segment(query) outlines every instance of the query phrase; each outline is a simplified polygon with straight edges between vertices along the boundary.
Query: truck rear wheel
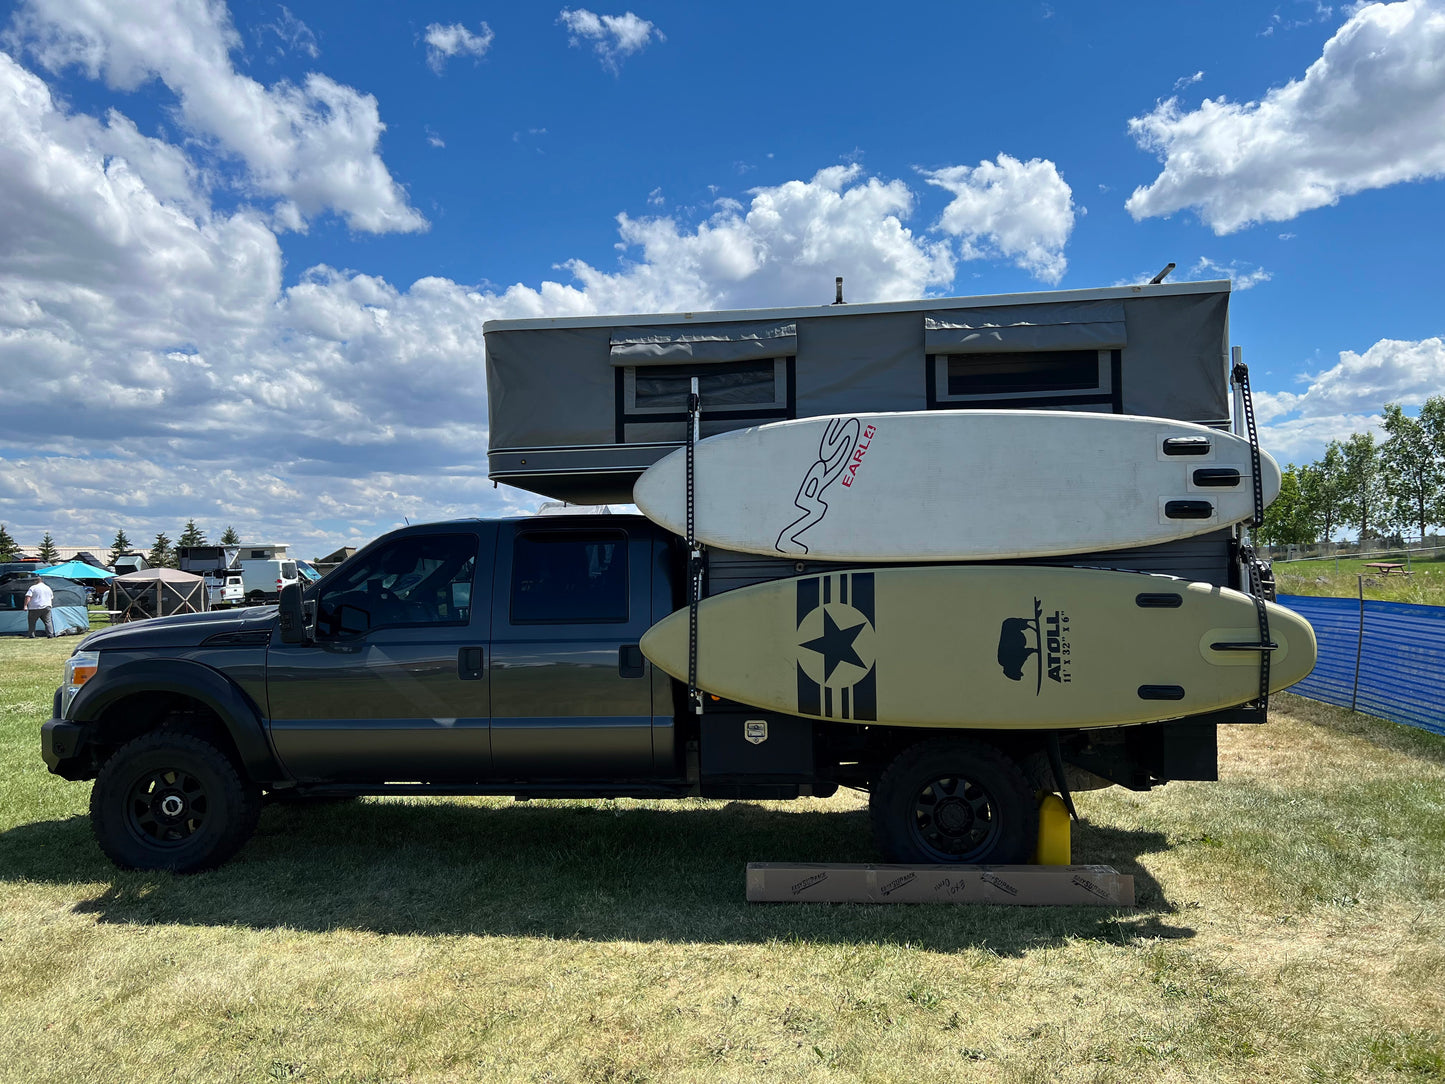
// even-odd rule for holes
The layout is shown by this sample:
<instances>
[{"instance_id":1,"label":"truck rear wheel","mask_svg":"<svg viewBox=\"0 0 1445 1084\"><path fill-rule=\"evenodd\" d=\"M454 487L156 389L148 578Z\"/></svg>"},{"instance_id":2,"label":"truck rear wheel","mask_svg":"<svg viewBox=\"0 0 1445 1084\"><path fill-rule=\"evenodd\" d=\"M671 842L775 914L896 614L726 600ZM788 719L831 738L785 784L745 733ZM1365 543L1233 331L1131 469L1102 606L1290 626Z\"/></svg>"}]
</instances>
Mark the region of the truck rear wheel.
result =
<instances>
[{"instance_id":1,"label":"truck rear wheel","mask_svg":"<svg viewBox=\"0 0 1445 1084\"><path fill-rule=\"evenodd\" d=\"M993 746L969 739L951 738L919 742L898 754L873 786L870 799L870 815L877 844L888 861L912 863L1009 863L1029 861L1037 841L1038 813L1033 787L1015 762Z\"/></svg>"},{"instance_id":2,"label":"truck rear wheel","mask_svg":"<svg viewBox=\"0 0 1445 1084\"><path fill-rule=\"evenodd\" d=\"M229 756L195 734L163 729L140 736L120 748L102 768L93 787L90 806L92 828L101 850L120 868L190 873L218 866L235 854L254 831L260 810L259 788L243 779Z\"/></svg>"}]
</instances>

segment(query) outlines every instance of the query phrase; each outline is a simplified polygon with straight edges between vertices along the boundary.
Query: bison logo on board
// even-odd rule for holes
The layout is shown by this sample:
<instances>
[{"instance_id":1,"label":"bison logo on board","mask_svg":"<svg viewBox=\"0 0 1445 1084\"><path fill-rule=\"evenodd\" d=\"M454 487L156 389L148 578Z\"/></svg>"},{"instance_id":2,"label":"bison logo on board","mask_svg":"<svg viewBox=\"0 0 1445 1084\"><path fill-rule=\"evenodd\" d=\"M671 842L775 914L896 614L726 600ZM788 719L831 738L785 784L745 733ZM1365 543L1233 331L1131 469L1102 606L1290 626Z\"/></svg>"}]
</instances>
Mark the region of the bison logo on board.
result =
<instances>
[{"instance_id":1,"label":"bison logo on board","mask_svg":"<svg viewBox=\"0 0 1445 1084\"><path fill-rule=\"evenodd\" d=\"M1040 598L1035 597L1033 618L1006 618L1001 625L997 658L1004 675L1012 681L1022 681L1024 668L1032 658L1036 676L1036 696L1041 692L1043 678L1046 672L1050 680L1060 684L1071 683L1071 647L1068 638L1070 627L1068 613L1056 609L1045 618Z\"/></svg>"}]
</instances>

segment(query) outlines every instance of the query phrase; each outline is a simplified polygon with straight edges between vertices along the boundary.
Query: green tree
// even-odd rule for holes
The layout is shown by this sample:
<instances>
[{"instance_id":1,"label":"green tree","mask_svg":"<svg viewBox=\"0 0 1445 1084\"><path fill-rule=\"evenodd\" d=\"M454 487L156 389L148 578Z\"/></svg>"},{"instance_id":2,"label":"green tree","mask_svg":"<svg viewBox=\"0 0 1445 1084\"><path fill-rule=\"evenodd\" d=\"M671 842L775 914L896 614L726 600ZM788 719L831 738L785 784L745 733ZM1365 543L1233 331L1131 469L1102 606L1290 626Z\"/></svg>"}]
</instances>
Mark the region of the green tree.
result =
<instances>
[{"instance_id":1,"label":"green tree","mask_svg":"<svg viewBox=\"0 0 1445 1084\"><path fill-rule=\"evenodd\" d=\"M155 541L146 559L150 567L175 567L175 556L171 541L165 533L161 532L156 535Z\"/></svg>"},{"instance_id":2,"label":"green tree","mask_svg":"<svg viewBox=\"0 0 1445 1084\"><path fill-rule=\"evenodd\" d=\"M133 545L123 529L119 529L112 543L107 563L113 566L122 553L131 551Z\"/></svg>"},{"instance_id":3,"label":"green tree","mask_svg":"<svg viewBox=\"0 0 1445 1084\"><path fill-rule=\"evenodd\" d=\"M1373 433L1357 434L1352 435L1343 445L1344 481L1342 499L1344 507L1342 525L1357 528L1362 549L1373 528L1379 530L1386 500L1378 450Z\"/></svg>"},{"instance_id":4,"label":"green tree","mask_svg":"<svg viewBox=\"0 0 1445 1084\"><path fill-rule=\"evenodd\" d=\"M176 545L185 547L206 545L205 533L198 527L193 518L188 520Z\"/></svg>"},{"instance_id":5,"label":"green tree","mask_svg":"<svg viewBox=\"0 0 1445 1084\"><path fill-rule=\"evenodd\" d=\"M48 566L57 563L59 555L51 533L47 531L40 544L38 552L42 565Z\"/></svg>"},{"instance_id":6,"label":"green tree","mask_svg":"<svg viewBox=\"0 0 1445 1084\"><path fill-rule=\"evenodd\" d=\"M1303 495L1308 504L1321 541L1330 542L1333 534L1341 525L1344 513L1345 473L1345 461L1343 447L1339 441L1330 441L1324 456L1313 464L1301 469L1300 482Z\"/></svg>"},{"instance_id":7,"label":"green tree","mask_svg":"<svg viewBox=\"0 0 1445 1084\"><path fill-rule=\"evenodd\" d=\"M18 555L18 545L15 540L9 533L4 524L0 522L0 561L15 561Z\"/></svg>"},{"instance_id":8,"label":"green tree","mask_svg":"<svg viewBox=\"0 0 1445 1084\"><path fill-rule=\"evenodd\" d=\"M1438 522L1445 490L1445 462L1436 456L1426 427L1420 419L1406 416L1399 403L1386 403L1383 427L1389 436L1380 449L1390 523L1402 529L1417 531L1423 544L1429 524Z\"/></svg>"},{"instance_id":9,"label":"green tree","mask_svg":"<svg viewBox=\"0 0 1445 1084\"><path fill-rule=\"evenodd\" d=\"M1255 532L1256 541L1269 546L1296 545L1307 545L1318 538L1315 518L1301 482L1301 473L1290 463L1282 473L1280 492L1274 501L1266 508L1261 526Z\"/></svg>"},{"instance_id":10,"label":"green tree","mask_svg":"<svg viewBox=\"0 0 1445 1084\"><path fill-rule=\"evenodd\" d=\"M228 525L220 540L221 545L240 545L240 537L232 526Z\"/></svg>"}]
</instances>

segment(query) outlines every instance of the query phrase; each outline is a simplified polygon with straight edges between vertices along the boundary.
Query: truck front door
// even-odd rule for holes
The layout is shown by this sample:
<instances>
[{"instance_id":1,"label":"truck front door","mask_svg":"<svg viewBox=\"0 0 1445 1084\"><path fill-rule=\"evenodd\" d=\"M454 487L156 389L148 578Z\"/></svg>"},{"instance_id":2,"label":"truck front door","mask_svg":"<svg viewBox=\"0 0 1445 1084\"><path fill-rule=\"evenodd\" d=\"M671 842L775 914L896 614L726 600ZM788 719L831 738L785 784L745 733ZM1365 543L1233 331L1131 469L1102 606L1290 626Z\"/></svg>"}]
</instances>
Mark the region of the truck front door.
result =
<instances>
[{"instance_id":1,"label":"truck front door","mask_svg":"<svg viewBox=\"0 0 1445 1084\"><path fill-rule=\"evenodd\" d=\"M496 776L503 779L639 779L654 775L651 665L642 657L638 642L651 623L650 534L636 528L547 523L543 520L504 527L499 543L494 590L491 687L493 764Z\"/></svg>"},{"instance_id":2,"label":"truck front door","mask_svg":"<svg viewBox=\"0 0 1445 1084\"><path fill-rule=\"evenodd\" d=\"M490 775L488 640L491 612L489 592L496 528L492 523L400 535L356 556L318 587L315 643L289 646L274 638L267 652L266 678L273 743L283 764L298 779L368 782L399 781L481 781Z\"/></svg>"}]
</instances>

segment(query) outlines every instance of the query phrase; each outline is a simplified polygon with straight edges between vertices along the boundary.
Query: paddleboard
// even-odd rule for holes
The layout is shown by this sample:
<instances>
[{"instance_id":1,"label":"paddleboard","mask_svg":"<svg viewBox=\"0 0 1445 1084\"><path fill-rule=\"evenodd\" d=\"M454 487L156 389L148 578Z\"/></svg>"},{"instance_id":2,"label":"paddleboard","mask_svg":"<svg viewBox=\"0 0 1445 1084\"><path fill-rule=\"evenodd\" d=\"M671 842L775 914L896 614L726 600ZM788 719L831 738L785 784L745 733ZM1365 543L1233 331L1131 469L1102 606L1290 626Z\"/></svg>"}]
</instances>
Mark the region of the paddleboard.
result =
<instances>
[{"instance_id":1,"label":"paddleboard","mask_svg":"<svg viewBox=\"0 0 1445 1084\"><path fill-rule=\"evenodd\" d=\"M1022 566L916 566L849 571L776 580L725 592L700 602L698 617L698 686L706 692L762 708L819 719L920 727L1038 729L1099 727L1176 718L1247 703L1259 692L1259 652L1237 647L1260 643L1255 601L1241 592L1169 576L1089 569ZM1312 627L1296 613L1270 602L1271 690L1282 689L1306 677L1315 663L1316 645ZM688 670L688 611L682 608L653 626L641 640L641 650L658 667L685 682Z\"/></svg>"},{"instance_id":2,"label":"paddleboard","mask_svg":"<svg viewBox=\"0 0 1445 1084\"><path fill-rule=\"evenodd\" d=\"M1211 532L1252 516L1255 507L1249 442L1229 433L1166 419L1078 412L981 410L878 413L800 419L732 431L700 441L695 450L695 536L704 543L734 551L836 561L950 561L1023 558L1144 546ZM686 450L677 450L645 471L634 486L634 502L650 519L678 535L685 534ZM1280 490L1280 471L1274 459L1261 453L1264 502L1270 503Z\"/></svg>"}]
</instances>

